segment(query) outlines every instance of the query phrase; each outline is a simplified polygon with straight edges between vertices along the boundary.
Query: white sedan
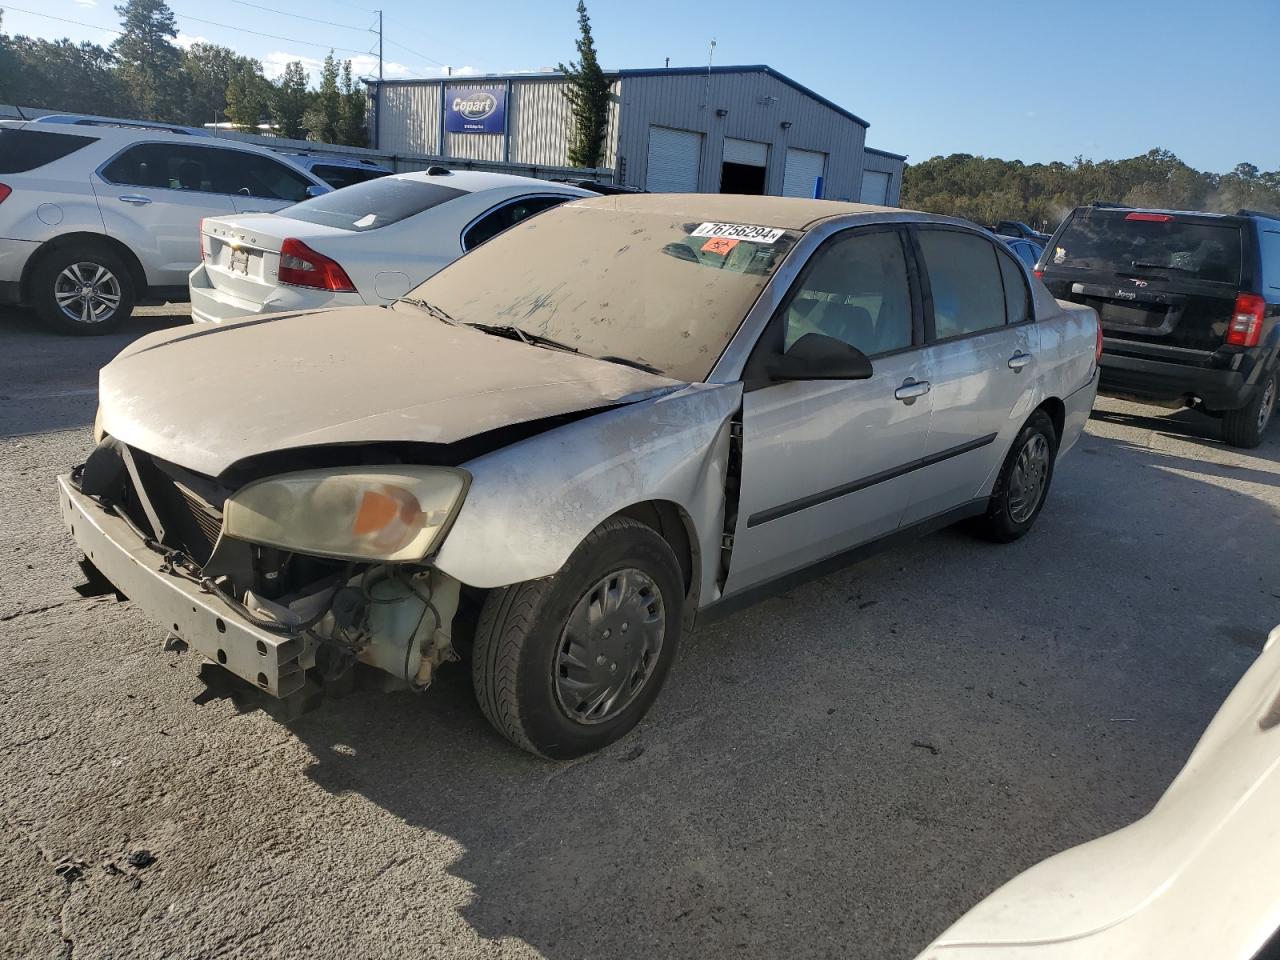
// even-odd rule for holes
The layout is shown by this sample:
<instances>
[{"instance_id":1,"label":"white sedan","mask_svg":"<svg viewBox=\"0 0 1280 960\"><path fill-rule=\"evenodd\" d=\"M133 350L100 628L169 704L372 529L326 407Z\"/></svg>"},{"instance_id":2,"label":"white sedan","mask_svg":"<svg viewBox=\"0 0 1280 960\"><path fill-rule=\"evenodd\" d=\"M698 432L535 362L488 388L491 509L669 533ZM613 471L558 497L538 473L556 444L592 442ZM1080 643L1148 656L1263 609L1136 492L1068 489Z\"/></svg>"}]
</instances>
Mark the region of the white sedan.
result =
<instances>
[{"instance_id":1,"label":"white sedan","mask_svg":"<svg viewBox=\"0 0 1280 960\"><path fill-rule=\"evenodd\" d=\"M470 249L528 217L566 201L595 195L571 185L516 176L432 167L427 171L386 176L298 203L276 214L252 214L207 218L201 223L201 263L189 274L193 322L215 322L258 314L341 306L390 304Z\"/></svg>"}]
</instances>

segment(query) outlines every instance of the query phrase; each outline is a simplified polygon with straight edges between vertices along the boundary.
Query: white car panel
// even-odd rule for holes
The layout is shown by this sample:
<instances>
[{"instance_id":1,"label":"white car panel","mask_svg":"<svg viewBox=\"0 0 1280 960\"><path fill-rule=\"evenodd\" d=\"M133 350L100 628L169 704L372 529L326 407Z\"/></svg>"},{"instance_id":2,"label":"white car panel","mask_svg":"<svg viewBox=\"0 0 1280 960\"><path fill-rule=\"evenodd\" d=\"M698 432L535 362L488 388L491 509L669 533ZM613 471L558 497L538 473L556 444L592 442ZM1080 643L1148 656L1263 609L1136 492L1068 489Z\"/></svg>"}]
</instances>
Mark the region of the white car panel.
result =
<instances>
[{"instance_id":1,"label":"white car panel","mask_svg":"<svg viewBox=\"0 0 1280 960\"><path fill-rule=\"evenodd\" d=\"M480 219L505 205L528 198L553 197L571 200L595 195L588 191L563 184L508 175L461 171L441 176L424 173L400 174L373 181L380 184L406 180L433 183L463 191L462 195L376 229L348 230L291 217L286 209L277 215L209 218L202 227L205 262L191 274L192 319L196 322L211 322L286 309L307 309L348 304L388 304L464 253L463 235ZM358 293L349 294L283 284L278 281L279 253L285 238L293 238L341 265ZM229 255L232 248L250 253L247 271L242 257L233 265Z\"/></svg>"}]
</instances>

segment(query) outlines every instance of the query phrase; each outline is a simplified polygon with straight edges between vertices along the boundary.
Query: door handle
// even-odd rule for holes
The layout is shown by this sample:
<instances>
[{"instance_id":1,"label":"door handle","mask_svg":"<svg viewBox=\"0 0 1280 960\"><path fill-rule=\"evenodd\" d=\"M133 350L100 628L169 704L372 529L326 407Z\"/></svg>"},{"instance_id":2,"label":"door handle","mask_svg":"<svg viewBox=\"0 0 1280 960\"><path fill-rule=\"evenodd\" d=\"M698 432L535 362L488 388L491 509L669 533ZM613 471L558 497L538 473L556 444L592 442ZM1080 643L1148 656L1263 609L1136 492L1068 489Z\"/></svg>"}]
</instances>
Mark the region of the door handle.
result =
<instances>
[{"instance_id":1,"label":"door handle","mask_svg":"<svg viewBox=\"0 0 1280 960\"><path fill-rule=\"evenodd\" d=\"M930 383L926 381L918 381L909 377L894 393L895 398L909 405L914 403L916 399L930 392Z\"/></svg>"},{"instance_id":2,"label":"door handle","mask_svg":"<svg viewBox=\"0 0 1280 960\"><path fill-rule=\"evenodd\" d=\"M1018 371L1029 364L1033 358L1031 354L1019 351L1014 354L1008 361L1009 368Z\"/></svg>"},{"instance_id":3,"label":"door handle","mask_svg":"<svg viewBox=\"0 0 1280 960\"><path fill-rule=\"evenodd\" d=\"M118 199L124 202L136 205L144 205L149 204L152 202L150 198L138 195L121 195Z\"/></svg>"}]
</instances>

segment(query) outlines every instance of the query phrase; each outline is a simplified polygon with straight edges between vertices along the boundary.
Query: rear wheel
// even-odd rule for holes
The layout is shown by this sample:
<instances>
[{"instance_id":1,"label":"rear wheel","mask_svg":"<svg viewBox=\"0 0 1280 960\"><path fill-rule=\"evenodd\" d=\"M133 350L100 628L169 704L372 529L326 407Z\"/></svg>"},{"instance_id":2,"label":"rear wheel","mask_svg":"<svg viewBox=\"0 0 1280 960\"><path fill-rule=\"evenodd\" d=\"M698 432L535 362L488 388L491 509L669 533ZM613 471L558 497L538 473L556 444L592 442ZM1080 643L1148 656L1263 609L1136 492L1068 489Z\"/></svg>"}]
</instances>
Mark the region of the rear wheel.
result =
<instances>
[{"instance_id":1,"label":"rear wheel","mask_svg":"<svg viewBox=\"0 0 1280 960\"><path fill-rule=\"evenodd\" d=\"M1004 462L991 496L986 514L976 522L977 532L986 538L998 542L1010 542L1023 536L1030 530L1044 505L1051 483L1058 440L1052 421L1043 410L1037 410L1027 421L1017 435Z\"/></svg>"},{"instance_id":2,"label":"rear wheel","mask_svg":"<svg viewBox=\"0 0 1280 960\"><path fill-rule=\"evenodd\" d=\"M102 335L116 330L132 313L136 296L133 280L126 264L113 251L90 244L77 244L50 252L38 263L30 277L30 297L43 322L61 332L77 335Z\"/></svg>"},{"instance_id":3,"label":"rear wheel","mask_svg":"<svg viewBox=\"0 0 1280 960\"><path fill-rule=\"evenodd\" d=\"M1232 446L1244 448L1255 448L1261 444L1265 431L1271 420L1276 407L1278 387L1277 383L1278 371L1273 371L1256 385L1250 400L1242 409L1223 412L1223 432L1225 441Z\"/></svg>"},{"instance_id":4,"label":"rear wheel","mask_svg":"<svg viewBox=\"0 0 1280 960\"><path fill-rule=\"evenodd\" d=\"M682 621L683 581L678 561L666 541L651 528L627 517L611 518L591 533L555 576L494 590L486 599L476 631L472 662L473 681L480 706L493 726L517 746L552 759L570 759L598 750L623 736L643 717L656 697L675 656Z\"/></svg>"}]
</instances>

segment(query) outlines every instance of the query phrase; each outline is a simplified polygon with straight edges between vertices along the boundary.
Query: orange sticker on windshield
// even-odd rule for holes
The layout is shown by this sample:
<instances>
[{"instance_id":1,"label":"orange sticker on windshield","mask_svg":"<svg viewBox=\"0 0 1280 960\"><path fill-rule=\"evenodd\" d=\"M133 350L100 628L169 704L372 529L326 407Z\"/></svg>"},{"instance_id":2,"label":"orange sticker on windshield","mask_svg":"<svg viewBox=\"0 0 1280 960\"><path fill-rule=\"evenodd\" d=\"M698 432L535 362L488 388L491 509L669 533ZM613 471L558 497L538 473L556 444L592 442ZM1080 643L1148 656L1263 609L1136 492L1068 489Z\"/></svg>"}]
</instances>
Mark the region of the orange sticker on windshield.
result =
<instances>
[{"instance_id":1,"label":"orange sticker on windshield","mask_svg":"<svg viewBox=\"0 0 1280 960\"><path fill-rule=\"evenodd\" d=\"M736 238L714 237L705 242L700 249L703 252L711 253L726 257L729 253L740 241Z\"/></svg>"}]
</instances>

